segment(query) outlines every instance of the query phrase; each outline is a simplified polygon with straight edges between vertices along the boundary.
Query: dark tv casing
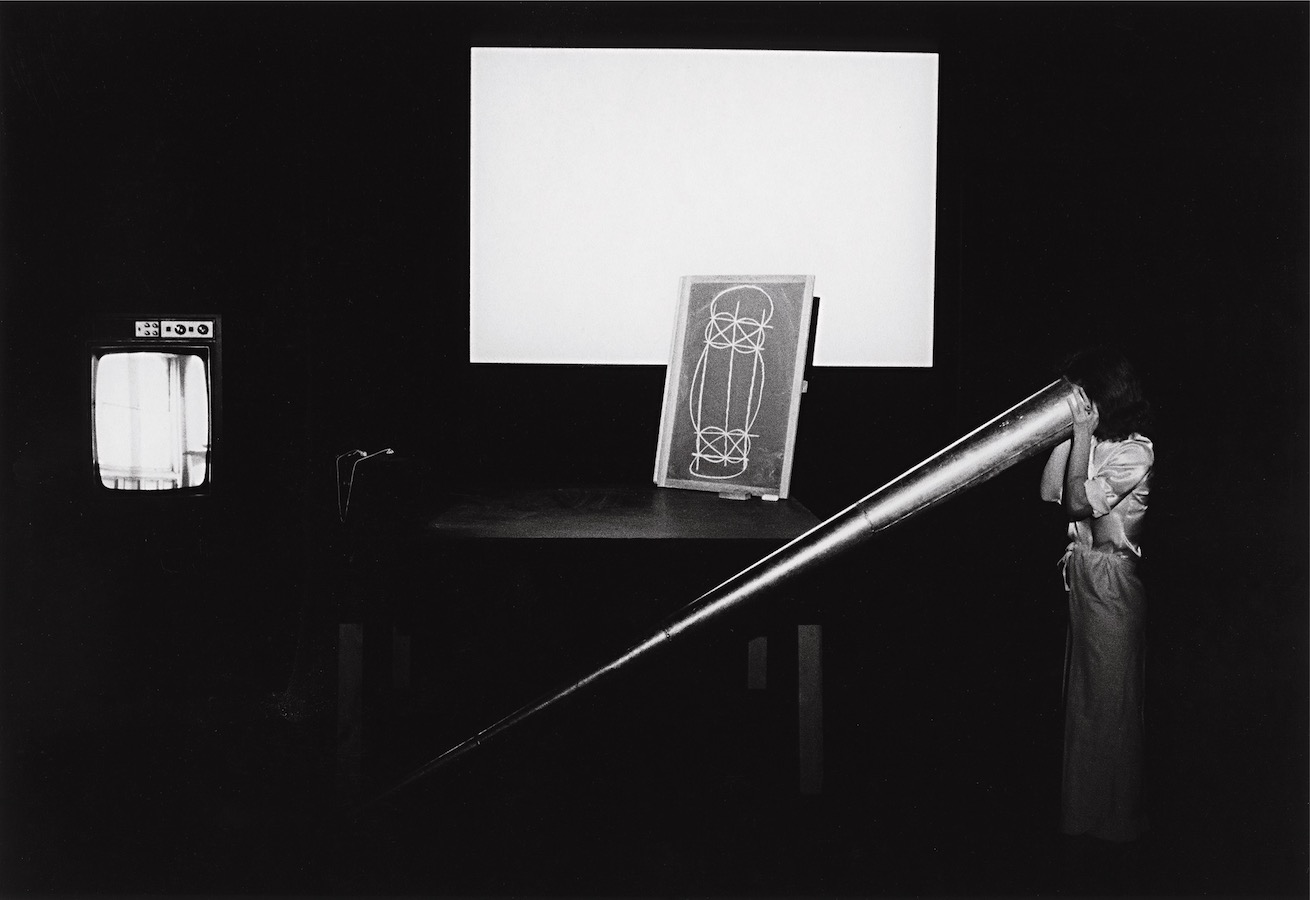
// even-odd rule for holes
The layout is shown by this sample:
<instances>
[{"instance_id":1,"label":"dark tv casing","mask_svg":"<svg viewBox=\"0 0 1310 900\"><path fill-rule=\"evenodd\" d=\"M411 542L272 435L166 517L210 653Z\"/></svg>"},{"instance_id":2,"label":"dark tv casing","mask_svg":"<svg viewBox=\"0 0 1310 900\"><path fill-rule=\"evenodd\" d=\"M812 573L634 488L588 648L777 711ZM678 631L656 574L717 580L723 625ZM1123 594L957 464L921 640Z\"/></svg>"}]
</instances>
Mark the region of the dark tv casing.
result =
<instances>
[{"instance_id":1,"label":"dark tv casing","mask_svg":"<svg viewBox=\"0 0 1310 900\"><path fill-rule=\"evenodd\" d=\"M85 420L90 461L88 482L93 490L103 495L122 496L210 496L221 475L222 419L222 323L220 315L206 313L182 314L118 314L99 317L90 324L86 350L86 381L88 392ZM103 484L100 474L94 419L96 396L95 374L97 361L107 354L149 350L195 353L204 360L209 391L209 448L205 480L201 485L153 490L116 489Z\"/></svg>"}]
</instances>

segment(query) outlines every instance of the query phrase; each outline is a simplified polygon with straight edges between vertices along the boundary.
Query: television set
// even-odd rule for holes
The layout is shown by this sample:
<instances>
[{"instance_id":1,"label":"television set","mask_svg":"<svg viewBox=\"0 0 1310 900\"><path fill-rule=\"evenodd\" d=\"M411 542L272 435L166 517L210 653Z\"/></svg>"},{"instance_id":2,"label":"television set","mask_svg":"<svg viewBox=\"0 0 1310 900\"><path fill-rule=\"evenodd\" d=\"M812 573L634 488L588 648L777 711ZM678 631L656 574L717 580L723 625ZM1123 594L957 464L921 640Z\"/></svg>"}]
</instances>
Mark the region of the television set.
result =
<instances>
[{"instance_id":1,"label":"television set","mask_svg":"<svg viewBox=\"0 0 1310 900\"><path fill-rule=\"evenodd\" d=\"M93 485L99 490L123 493L206 495L213 491L221 420L221 319L218 315L144 316L113 316L98 320L89 343L90 387L90 444Z\"/></svg>"}]
</instances>

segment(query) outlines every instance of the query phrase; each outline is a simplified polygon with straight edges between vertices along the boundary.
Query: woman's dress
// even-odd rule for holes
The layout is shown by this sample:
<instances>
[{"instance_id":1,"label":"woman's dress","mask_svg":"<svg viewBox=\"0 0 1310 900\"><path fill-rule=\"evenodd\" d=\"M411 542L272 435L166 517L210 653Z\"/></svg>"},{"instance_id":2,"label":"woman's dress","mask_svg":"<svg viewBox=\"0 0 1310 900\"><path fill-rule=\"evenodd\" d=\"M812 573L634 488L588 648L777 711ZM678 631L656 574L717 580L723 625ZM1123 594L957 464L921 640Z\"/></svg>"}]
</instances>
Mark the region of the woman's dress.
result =
<instances>
[{"instance_id":1,"label":"woman's dress","mask_svg":"<svg viewBox=\"0 0 1310 900\"><path fill-rule=\"evenodd\" d=\"M1137 433L1121 441L1093 442L1085 488L1093 517L1070 523L1064 571L1069 603L1070 624L1065 675L1065 721L1061 831L1117 841L1133 840L1146 828L1143 808L1143 711L1145 591L1136 569L1154 459L1152 442ZM1044 499L1060 500L1044 491Z\"/></svg>"}]
</instances>

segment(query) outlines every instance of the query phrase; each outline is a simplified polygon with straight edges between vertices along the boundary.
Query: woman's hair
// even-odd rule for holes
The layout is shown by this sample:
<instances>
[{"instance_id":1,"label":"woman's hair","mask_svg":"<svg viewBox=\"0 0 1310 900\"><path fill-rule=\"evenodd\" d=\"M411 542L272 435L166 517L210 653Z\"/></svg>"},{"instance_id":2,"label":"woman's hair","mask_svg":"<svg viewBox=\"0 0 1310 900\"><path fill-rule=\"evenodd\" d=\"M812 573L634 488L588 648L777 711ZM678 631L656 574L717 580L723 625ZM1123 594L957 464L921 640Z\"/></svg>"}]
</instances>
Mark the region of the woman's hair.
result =
<instances>
[{"instance_id":1,"label":"woman's hair","mask_svg":"<svg viewBox=\"0 0 1310 900\"><path fill-rule=\"evenodd\" d=\"M1151 410L1132 365L1119 351L1109 348L1098 347L1081 351L1069 358L1061 368L1062 375L1071 382L1082 387L1090 399L1096 403L1099 411L1099 423L1095 433L1098 438L1105 440L1122 440L1134 432L1142 432L1149 424Z\"/></svg>"}]
</instances>

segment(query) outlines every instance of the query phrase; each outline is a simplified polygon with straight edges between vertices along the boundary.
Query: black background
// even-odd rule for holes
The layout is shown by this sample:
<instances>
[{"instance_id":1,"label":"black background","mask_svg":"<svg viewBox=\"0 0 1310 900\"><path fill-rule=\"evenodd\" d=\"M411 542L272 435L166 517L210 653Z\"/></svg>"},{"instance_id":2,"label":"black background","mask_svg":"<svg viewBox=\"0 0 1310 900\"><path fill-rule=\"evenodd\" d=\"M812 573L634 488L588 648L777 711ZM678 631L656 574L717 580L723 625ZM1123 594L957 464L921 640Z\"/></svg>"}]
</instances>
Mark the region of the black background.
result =
<instances>
[{"instance_id":1,"label":"black background","mask_svg":"<svg viewBox=\"0 0 1310 900\"><path fill-rule=\"evenodd\" d=\"M3 252L3 683L5 889L51 892L387 891L417 856L433 867L407 887L427 893L545 889L547 861L570 873L565 893L661 891L757 892L764 877L792 892L1028 892L1027 883L960 850L962 881L942 883L941 834L1039 834L1054 828L1058 773L1062 523L1035 498L1040 462L1025 463L831 568L815 614L827 627L829 807L812 811L834 841L868 849L877 830L903 835L902 882L882 879L892 862L869 862L777 875L777 852L739 850L687 825L717 820L710 791L676 812L659 799L677 779L636 749L653 734L680 734L675 713L638 718L618 696L594 701L608 728L551 726L533 745L599 772L598 757L627 774L574 802L543 786L543 763L512 748L461 776L466 805L442 833L468 835L464 863L503 843L521 850L484 881L443 882L430 845L336 870L286 835L305 832L303 796L330 806L330 725L279 735L253 711L270 696L295 695L312 711L333 695L330 646L338 609L360 601L341 574L348 541L337 518L333 458L348 449L395 447L396 458L375 462L374 520L398 531L470 484L649 483L657 436L664 367L484 366L467 363L467 271L469 47L486 45L703 47L926 51L941 54L935 360L932 369L815 369L802 407L791 493L822 517L834 513L1047 383L1062 356L1091 342L1118 341L1137 362L1157 409L1158 486L1149 537L1151 806L1162 856L1150 892L1303 893L1306 888L1307 7L1303 4L6 4L0 8ZM205 500L106 497L87 488L85 321L100 312L219 312L225 320L223 433L217 494ZM411 595L458 578L411 546L400 560L369 550ZM608 882L599 874L634 843L664 861ZM562 811L553 821L519 817L510 839L495 814L520 799ZM662 836L612 826L636 811L671 826ZM676 671L676 658L629 685L642 697ZM377 827L379 847L402 847L411 822ZM432 828L438 802L417 797L410 812ZM623 571L586 561L570 570L606 574L623 591ZM523 455L524 436L545 434L546 451ZM497 612L478 628L527 627ZM742 748L709 735L725 758Z\"/></svg>"}]
</instances>

